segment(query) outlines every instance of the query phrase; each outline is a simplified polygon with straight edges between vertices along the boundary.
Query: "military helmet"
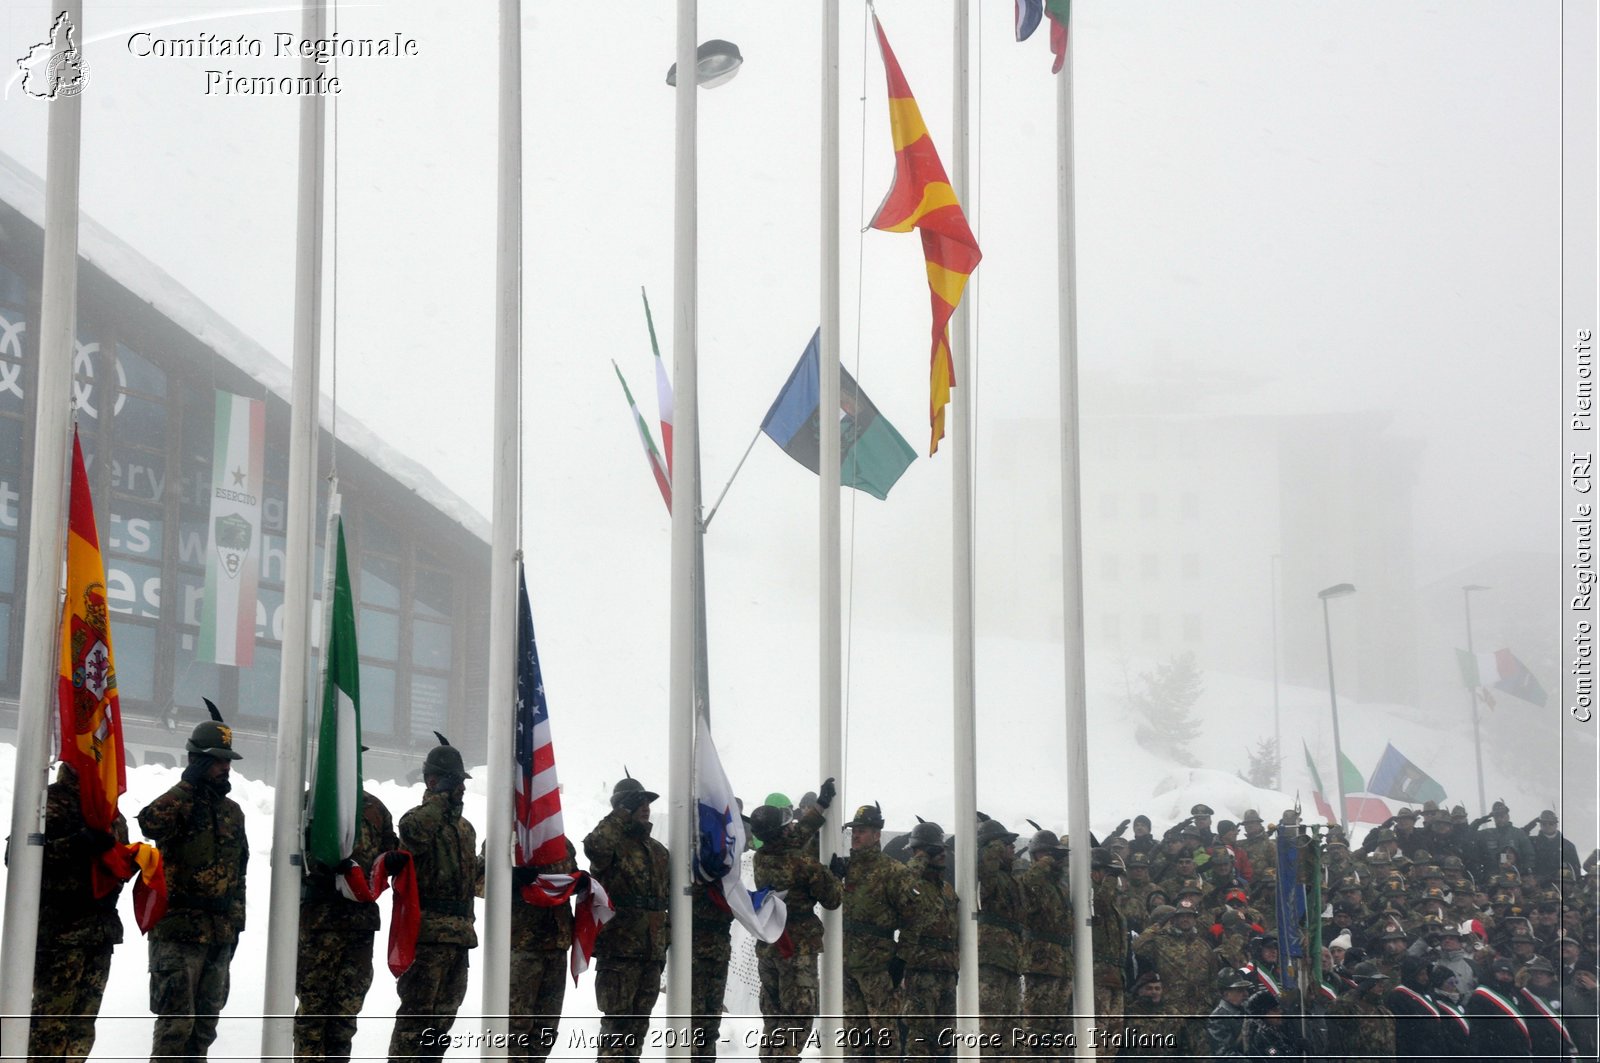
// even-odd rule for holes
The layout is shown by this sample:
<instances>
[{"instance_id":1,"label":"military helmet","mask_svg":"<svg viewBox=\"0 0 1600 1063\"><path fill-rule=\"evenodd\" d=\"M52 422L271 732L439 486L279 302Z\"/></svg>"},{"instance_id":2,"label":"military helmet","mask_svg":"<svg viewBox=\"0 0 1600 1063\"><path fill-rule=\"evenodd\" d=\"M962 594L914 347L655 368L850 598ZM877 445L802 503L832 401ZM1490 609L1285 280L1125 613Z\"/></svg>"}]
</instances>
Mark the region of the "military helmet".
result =
<instances>
[{"instance_id":1,"label":"military helmet","mask_svg":"<svg viewBox=\"0 0 1600 1063\"><path fill-rule=\"evenodd\" d=\"M1542 956L1536 956L1523 965L1523 970L1532 973L1556 974L1555 967L1548 959Z\"/></svg>"},{"instance_id":2,"label":"military helmet","mask_svg":"<svg viewBox=\"0 0 1600 1063\"><path fill-rule=\"evenodd\" d=\"M1028 845L1029 854L1059 854L1067 851L1067 847L1063 845L1056 833L1047 829L1040 829L1031 836Z\"/></svg>"},{"instance_id":3,"label":"military helmet","mask_svg":"<svg viewBox=\"0 0 1600 1063\"><path fill-rule=\"evenodd\" d=\"M1003 824L993 818L985 820L979 824L975 835L977 844L981 847L993 841L1002 841L1009 845L1015 841L1018 836L1015 832L1007 831Z\"/></svg>"},{"instance_id":4,"label":"military helmet","mask_svg":"<svg viewBox=\"0 0 1600 1063\"><path fill-rule=\"evenodd\" d=\"M229 761L243 759L232 747L233 729L222 722L207 720L196 725L186 743L186 750L191 753Z\"/></svg>"},{"instance_id":5,"label":"military helmet","mask_svg":"<svg viewBox=\"0 0 1600 1063\"><path fill-rule=\"evenodd\" d=\"M947 848L942 827L933 821L921 821L909 833L906 844L908 848L916 849L943 850Z\"/></svg>"},{"instance_id":6,"label":"military helmet","mask_svg":"<svg viewBox=\"0 0 1600 1063\"><path fill-rule=\"evenodd\" d=\"M1212 808L1202 803L1197 803L1191 807L1190 812L1191 816L1210 816L1214 814Z\"/></svg>"},{"instance_id":7,"label":"military helmet","mask_svg":"<svg viewBox=\"0 0 1600 1063\"><path fill-rule=\"evenodd\" d=\"M1204 896L1204 892L1197 880L1189 879L1184 880L1177 891L1177 896L1183 896L1187 895L1200 896Z\"/></svg>"},{"instance_id":8,"label":"military helmet","mask_svg":"<svg viewBox=\"0 0 1600 1063\"><path fill-rule=\"evenodd\" d=\"M755 809L749 816L750 829L759 840L766 841L777 836L785 825L782 809L770 804L763 804Z\"/></svg>"},{"instance_id":9,"label":"military helmet","mask_svg":"<svg viewBox=\"0 0 1600 1063\"><path fill-rule=\"evenodd\" d=\"M1279 823L1282 825L1297 825L1299 822L1299 813L1294 809L1285 809L1280 818Z\"/></svg>"},{"instance_id":10,"label":"military helmet","mask_svg":"<svg viewBox=\"0 0 1600 1063\"><path fill-rule=\"evenodd\" d=\"M1553 810L1547 809L1541 812L1537 820L1543 824L1555 824L1559 822L1559 818Z\"/></svg>"},{"instance_id":11,"label":"military helmet","mask_svg":"<svg viewBox=\"0 0 1600 1063\"><path fill-rule=\"evenodd\" d=\"M844 824L844 828L865 828L882 829L884 825L884 819L879 805L875 802L871 805L862 805L858 807L852 819Z\"/></svg>"},{"instance_id":12,"label":"military helmet","mask_svg":"<svg viewBox=\"0 0 1600 1063\"><path fill-rule=\"evenodd\" d=\"M610 801L613 809L627 808L631 811L636 810L640 805L652 802L660 796L656 793L648 790L637 780L626 774L623 779L617 781L613 788Z\"/></svg>"},{"instance_id":13,"label":"military helmet","mask_svg":"<svg viewBox=\"0 0 1600 1063\"><path fill-rule=\"evenodd\" d=\"M1091 850L1091 870L1113 871L1118 874L1124 874L1126 869L1119 857L1102 847L1096 847Z\"/></svg>"},{"instance_id":14,"label":"military helmet","mask_svg":"<svg viewBox=\"0 0 1600 1063\"><path fill-rule=\"evenodd\" d=\"M1231 967L1227 967L1219 971L1217 977L1217 985L1220 990L1225 991L1235 989L1251 989L1257 984L1242 971Z\"/></svg>"},{"instance_id":15,"label":"military helmet","mask_svg":"<svg viewBox=\"0 0 1600 1063\"><path fill-rule=\"evenodd\" d=\"M1141 852L1130 855L1125 862L1129 870L1140 868L1149 869L1149 859L1147 854Z\"/></svg>"},{"instance_id":16,"label":"military helmet","mask_svg":"<svg viewBox=\"0 0 1600 1063\"><path fill-rule=\"evenodd\" d=\"M1374 961L1364 961L1355 966L1349 975L1358 982L1374 982L1391 980Z\"/></svg>"},{"instance_id":17,"label":"military helmet","mask_svg":"<svg viewBox=\"0 0 1600 1063\"><path fill-rule=\"evenodd\" d=\"M1252 808L1245 811L1240 821L1242 824L1257 823L1261 823L1262 819L1258 811Z\"/></svg>"},{"instance_id":18,"label":"military helmet","mask_svg":"<svg viewBox=\"0 0 1600 1063\"><path fill-rule=\"evenodd\" d=\"M1245 1007L1248 1014L1256 1016L1265 1015L1273 1011L1282 1010L1277 994L1269 989L1260 989L1251 995L1246 1002Z\"/></svg>"},{"instance_id":19,"label":"military helmet","mask_svg":"<svg viewBox=\"0 0 1600 1063\"><path fill-rule=\"evenodd\" d=\"M1170 905L1162 904L1152 909L1149 915L1149 921L1153 924L1163 924L1180 910Z\"/></svg>"}]
</instances>

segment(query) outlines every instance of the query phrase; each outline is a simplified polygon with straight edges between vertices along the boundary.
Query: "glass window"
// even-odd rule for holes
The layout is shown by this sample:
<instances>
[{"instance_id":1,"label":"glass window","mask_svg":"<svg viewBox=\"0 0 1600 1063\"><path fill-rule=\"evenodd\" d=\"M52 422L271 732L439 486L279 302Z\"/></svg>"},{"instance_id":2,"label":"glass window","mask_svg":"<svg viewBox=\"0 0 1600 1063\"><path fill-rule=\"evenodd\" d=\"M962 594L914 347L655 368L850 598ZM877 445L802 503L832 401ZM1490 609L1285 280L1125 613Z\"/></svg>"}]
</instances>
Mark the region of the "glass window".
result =
<instances>
[{"instance_id":1,"label":"glass window","mask_svg":"<svg viewBox=\"0 0 1600 1063\"><path fill-rule=\"evenodd\" d=\"M363 732L395 734L395 695L396 679L394 669L362 662L360 666L361 717Z\"/></svg>"},{"instance_id":2,"label":"glass window","mask_svg":"<svg viewBox=\"0 0 1600 1063\"><path fill-rule=\"evenodd\" d=\"M160 615L161 591L161 571L159 566L141 563L123 558L113 557L106 561L106 594L108 608L112 613L158 619ZM114 629L113 640L117 637Z\"/></svg>"},{"instance_id":3,"label":"glass window","mask_svg":"<svg viewBox=\"0 0 1600 1063\"><path fill-rule=\"evenodd\" d=\"M115 420L119 444L140 446L154 450L165 449L166 409L165 404L134 395L119 395L117 402Z\"/></svg>"},{"instance_id":4,"label":"glass window","mask_svg":"<svg viewBox=\"0 0 1600 1063\"><path fill-rule=\"evenodd\" d=\"M442 677L413 674L411 681L411 729L413 734L425 734L430 730L448 732L449 680Z\"/></svg>"},{"instance_id":5,"label":"glass window","mask_svg":"<svg viewBox=\"0 0 1600 1063\"><path fill-rule=\"evenodd\" d=\"M0 474L11 480L12 490L20 492L22 488L21 484L25 471L23 467L24 425L22 420L15 418L0 418Z\"/></svg>"},{"instance_id":6,"label":"glass window","mask_svg":"<svg viewBox=\"0 0 1600 1063\"><path fill-rule=\"evenodd\" d=\"M105 545L110 551L141 556L159 560L163 554L164 512L160 507L142 505L120 498L114 499Z\"/></svg>"},{"instance_id":7,"label":"glass window","mask_svg":"<svg viewBox=\"0 0 1600 1063\"><path fill-rule=\"evenodd\" d=\"M359 610L357 639L361 655L391 661L397 660L399 653L399 615L392 613L363 607Z\"/></svg>"},{"instance_id":8,"label":"glass window","mask_svg":"<svg viewBox=\"0 0 1600 1063\"><path fill-rule=\"evenodd\" d=\"M361 550L396 555L402 554L403 543L399 533L383 515L370 507L361 514L368 518L361 523Z\"/></svg>"},{"instance_id":9,"label":"glass window","mask_svg":"<svg viewBox=\"0 0 1600 1063\"><path fill-rule=\"evenodd\" d=\"M129 389L158 396L166 394L166 373L142 355L119 343L117 343L117 356L125 382L124 386Z\"/></svg>"},{"instance_id":10,"label":"glass window","mask_svg":"<svg viewBox=\"0 0 1600 1063\"><path fill-rule=\"evenodd\" d=\"M155 639L156 631L153 626L125 622L115 626L112 633L113 648L119 694L123 701L152 701L154 696L154 675L156 656Z\"/></svg>"},{"instance_id":11,"label":"glass window","mask_svg":"<svg viewBox=\"0 0 1600 1063\"><path fill-rule=\"evenodd\" d=\"M108 370L98 342L79 335L76 341L73 369L73 384L72 388L74 407L90 420L98 420L108 400L112 404L116 402L117 390L114 383L109 388L104 385L107 379L115 380L114 371Z\"/></svg>"},{"instance_id":12,"label":"glass window","mask_svg":"<svg viewBox=\"0 0 1600 1063\"><path fill-rule=\"evenodd\" d=\"M241 712L250 716L276 719L279 712L279 696L281 672L281 649L258 642L255 648L253 666L238 670L239 682L239 707Z\"/></svg>"},{"instance_id":13,"label":"glass window","mask_svg":"<svg viewBox=\"0 0 1600 1063\"><path fill-rule=\"evenodd\" d=\"M9 651L10 623L12 608L11 603L0 603L0 676L9 675Z\"/></svg>"},{"instance_id":14,"label":"glass window","mask_svg":"<svg viewBox=\"0 0 1600 1063\"><path fill-rule=\"evenodd\" d=\"M448 625L414 618L412 625L413 638L412 653L412 663L414 667L431 669L446 670L450 668L452 652L452 628Z\"/></svg>"},{"instance_id":15,"label":"glass window","mask_svg":"<svg viewBox=\"0 0 1600 1063\"><path fill-rule=\"evenodd\" d=\"M15 589L15 576L17 541L14 536L0 536L0 593L12 593ZM0 667L0 673L5 670Z\"/></svg>"},{"instance_id":16,"label":"glass window","mask_svg":"<svg viewBox=\"0 0 1600 1063\"><path fill-rule=\"evenodd\" d=\"M199 637L197 630L184 630L179 634L177 651L174 656L173 702L175 706L202 709L204 696L216 701L220 691L221 677L219 666L197 660Z\"/></svg>"},{"instance_id":17,"label":"glass window","mask_svg":"<svg viewBox=\"0 0 1600 1063\"><path fill-rule=\"evenodd\" d=\"M358 598L365 604L399 609L400 599L401 569L398 562L388 558L366 555L360 561L361 575Z\"/></svg>"},{"instance_id":18,"label":"glass window","mask_svg":"<svg viewBox=\"0 0 1600 1063\"><path fill-rule=\"evenodd\" d=\"M27 388L32 378L27 355L27 322L18 302L13 304L0 290L0 410L21 413L26 409Z\"/></svg>"},{"instance_id":19,"label":"glass window","mask_svg":"<svg viewBox=\"0 0 1600 1063\"><path fill-rule=\"evenodd\" d=\"M281 642L283 638L283 626L285 622L285 614L282 608L286 593L281 589L258 584L256 615L256 638Z\"/></svg>"},{"instance_id":20,"label":"glass window","mask_svg":"<svg viewBox=\"0 0 1600 1063\"><path fill-rule=\"evenodd\" d=\"M414 615L439 620L450 620L452 607L452 581L449 573L419 569L415 575Z\"/></svg>"}]
</instances>

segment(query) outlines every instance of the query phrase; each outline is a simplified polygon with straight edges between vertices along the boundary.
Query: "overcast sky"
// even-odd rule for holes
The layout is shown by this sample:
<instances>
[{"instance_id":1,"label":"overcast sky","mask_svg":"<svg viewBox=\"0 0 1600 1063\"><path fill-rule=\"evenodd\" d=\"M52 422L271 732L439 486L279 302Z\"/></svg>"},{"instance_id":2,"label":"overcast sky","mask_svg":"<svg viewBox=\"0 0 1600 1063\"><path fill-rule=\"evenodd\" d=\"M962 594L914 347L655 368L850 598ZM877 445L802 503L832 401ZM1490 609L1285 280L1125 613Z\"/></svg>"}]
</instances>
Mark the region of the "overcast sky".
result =
<instances>
[{"instance_id":1,"label":"overcast sky","mask_svg":"<svg viewBox=\"0 0 1600 1063\"><path fill-rule=\"evenodd\" d=\"M1502 551L1555 551L1561 444L1559 326L1561 5L1499 2L1178 5L1081 0L1073 6L1083 410L1092 417L1112 391L1179 373L1225 383L1211 409L1246 414L1374 410L1391 414L1392 433L1424 441L1413 514L1418 583ZM672 337L673 96L662 80L675 48L672 3L525 4L525 537L540 623L553 639L614 638L648 677L597 692L597 701L664 695L668 524L608 364L619 362L653 423L652 373L637 289L649 286L663 343ZM491 501L496 5L383 1L341 9L342 35L415 37L417 57L345 61L336 108L337 363L340 404L487 514ZM87 2L82 207L287 362L292 318L296 100L205 94L208 67L254 76L298 73L293 60L271 58L275 32L299 32L297 5ZM736 80L700 97L700 373L705 494L714 499L818 320L819 13L814 4L701 3L700 36L735 40L747 60ZM1056 323L1054 94L1045 35L1014 44L1011 2L977 3L972 188L966 199L986 257L967 296L977 318L979 568L1018 562L983 550L984 531L1007 521L1009 499L985 489L984 433L1012 417L1037 420L1039 491L1055 492ZM927 295L915 238L859 231L892 177L883 76L860 4L843 5L844 357L878 405L920 451L926 443ZM797 645L814 646L815 481L762 441L712 530L713 643L747 611L793 613ZM862 502L854 535L858 621L893 625L907 613L947 608L948 454L915 464L889 503ZM882 0L877 9L947 165L951 162L951 5L941 0ZM265 41L263 59L136 57L127 42L143 29L162 37L245 34ZM13 78L0 108L0 145L42 175L46 108L21 96ZM5 56L21 55L49 29L45 0L11 0L0 13ZM1042 588L1039 616L1059 609L1059 589ZM730 636L722 653L756 652ZM905 562L925 551L929 576Z\"/></svg>"}]
</instances>

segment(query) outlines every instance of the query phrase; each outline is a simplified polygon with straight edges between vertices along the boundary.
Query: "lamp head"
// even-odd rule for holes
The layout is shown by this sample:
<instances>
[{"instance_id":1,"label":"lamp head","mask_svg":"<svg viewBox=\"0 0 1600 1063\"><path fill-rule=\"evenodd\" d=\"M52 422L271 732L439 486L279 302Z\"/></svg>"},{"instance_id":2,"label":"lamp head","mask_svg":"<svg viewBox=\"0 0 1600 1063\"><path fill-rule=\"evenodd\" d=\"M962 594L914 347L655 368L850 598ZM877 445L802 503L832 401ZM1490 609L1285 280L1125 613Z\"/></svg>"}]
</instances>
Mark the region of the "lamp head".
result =
<instances>
[{"instance_id":1,"label":"lamp head","mask_svg":"<svg viewBox=\"0 0 1600 1063\"><path fill-rule=\"evenodd\" d=\"M697 50L696 59L696 82L699 87L711 88L716 87L732 79L742 63L742 55L737 46L727 40L713 39L701 44ZM669 86L677 86L677 64L673 63L665 79Z\"/></svg>"},{"instance_id":2,"label":"lamp head","mask_svg":"<svg viewBox=\"0 0 1600 1063\"><path fill-rule=\"evenodd\" d=\"M1318 592L1318 597L1323 600L1328 600L1353 595L1356 590L1353 584L1343 583L1330 587Z\"/></svg>"}]
</instances>

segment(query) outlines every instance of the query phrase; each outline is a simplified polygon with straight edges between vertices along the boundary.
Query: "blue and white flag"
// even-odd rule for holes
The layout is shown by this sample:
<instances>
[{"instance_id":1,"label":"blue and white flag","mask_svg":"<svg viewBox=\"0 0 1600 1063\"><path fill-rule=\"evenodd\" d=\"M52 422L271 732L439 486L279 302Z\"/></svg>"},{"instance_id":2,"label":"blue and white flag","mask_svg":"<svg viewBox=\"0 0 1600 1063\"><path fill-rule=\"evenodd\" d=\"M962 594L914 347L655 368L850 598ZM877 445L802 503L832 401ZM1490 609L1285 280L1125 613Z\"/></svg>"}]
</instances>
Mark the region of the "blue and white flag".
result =
<instances>
[{"instance_id":1,"label":"blue and white flag","mask_svg":"<svg viewBox=\"0 0 1600 1063\"><path fill-rule=\"evenodd\" d=\"M705 883L720 883L722 895L734 917L759 941L772 944L781 937L786 926L787 910L782 898L768 889L752 891L745 888L741 873L741 859L747 845L743 819L732 788L723 769L706 720L702 716L697 726L695 788L698 822L698 843L695 853L695 872L698 880Z\"/></svg>"},{"instance_id":2,"label":"blue and white flag","mask_svg":"<svg viewBox=\"0 0 1600 1063\"><path fill-rule=\"evenodd\" d=\"M1305 886L1300 882L1299 867L1299 848L1293 843L1296 835L1292 829L1280 829L1277 834L1276 849L1277 882L1275 905L1280 969L1283 987L1287 989L1297 989L1295 968L1291 960L1305 955L1300 942L1301 931L1306 927L1307 913Z\"/></svg>"}]
</instances>

